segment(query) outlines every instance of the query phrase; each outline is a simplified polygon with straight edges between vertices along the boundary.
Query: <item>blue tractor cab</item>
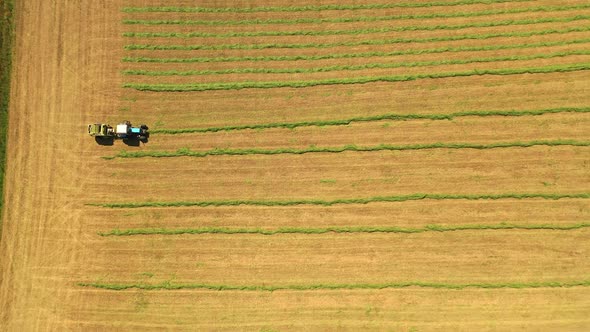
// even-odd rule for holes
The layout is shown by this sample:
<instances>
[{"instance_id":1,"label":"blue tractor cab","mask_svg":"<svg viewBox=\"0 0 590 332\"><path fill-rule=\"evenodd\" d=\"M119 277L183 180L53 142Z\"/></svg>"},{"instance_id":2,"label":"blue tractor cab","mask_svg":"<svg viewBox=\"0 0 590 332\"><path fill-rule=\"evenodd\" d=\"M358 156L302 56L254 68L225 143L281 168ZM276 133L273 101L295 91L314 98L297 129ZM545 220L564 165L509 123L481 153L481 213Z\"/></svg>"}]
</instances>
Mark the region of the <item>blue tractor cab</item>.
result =
<instances>
[{"instance_id":1,"label":"blue tractor cab","mask_svg":"<svg viewBox=\"0 0 590 332\"><path fill-rule=\"evenodd\" d=\"M118 138L125 140L138 140L145 141L149 136L149 134L147 125L142 125L139 127L133 127L129 121L124 121L126 122L121 123L116 126L116 134Z\"/></svg>"}]
</instances>

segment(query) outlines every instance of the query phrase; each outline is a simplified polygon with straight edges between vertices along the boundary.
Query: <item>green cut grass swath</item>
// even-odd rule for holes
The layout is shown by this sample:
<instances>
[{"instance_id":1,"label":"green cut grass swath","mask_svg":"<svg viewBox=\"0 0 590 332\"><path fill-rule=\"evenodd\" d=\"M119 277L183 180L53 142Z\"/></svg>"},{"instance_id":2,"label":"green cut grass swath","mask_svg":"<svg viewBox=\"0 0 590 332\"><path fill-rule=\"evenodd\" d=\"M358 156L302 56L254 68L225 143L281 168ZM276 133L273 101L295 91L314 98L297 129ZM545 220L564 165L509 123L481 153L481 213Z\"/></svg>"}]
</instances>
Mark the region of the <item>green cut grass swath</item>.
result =
<instances>
[{"instance_id":1,"label":"green cut grass swath","mask_svg":"<svg viewBox=\"0 0 590 332\"><path fill-rule=\"evenodd\" d=\"M295 122L272 123L232 126L197 128L165 129L152 129L149 133L156 134L178 134L201 133L240 130L256 130L276 128L280 128L293 129L298 127L321 126L338 126L349 125L356 122L373 122L385 120L405 121L417 119L440 120L451 120L458 117L476 116L480 117L497 116L517 117L518 116L536 116L545 114L564 113L590 113L590 107L577 108L573 107L558 108L531 110L499 110L477 111L465 111L446 114L385 114L373 116L361 117L356 117L345 119Z\"/></svg>"},{"instance_id":2,"label":"green cut grass swath","mask_svg":"<svg viewBox=\"0 0 590 332\"><path fill-rule=\"evenodd\" d=\"M339 65L305 68L239 68L219 70L201 70L179 71L175 70L161 71L139 70L138 69L121 71L125 75L148 76L185 76L208 75L237 74L274 74L297 73L319 73L335 71L352 71L372 69L388 69L408 67L408 68L421 67L467 64L476 63L487 63L509 61L522 61L540 59L548 59L579 55L590 55L590 50L571 50L569 51L538 54L505 56L478 58L431 61L408 62L386 63L368 63L360 65Z\"/></svg>"},{"instance_id":3,"label":"green cut grass swath","mask_svg":"<svg viewBox=\"0 0 590 332\"><path fill-rule=\"evenodd\" d=\"M214 35L208 35L208 33L202 32L124 32L122 37L143 38L178 38L183 39L201 37L215 37ZM563 29L558 30L558 29L543 30L538 32L524 32L526 37L532 33L538 34L563 33L583 31L588 31L590 27L583 27L578 27ZM241 32L234 35L218 35L217 37L248 37L249 32L241 33ZM514 37L521 37L520 33L515 33L513 32L508 34L510 34ZM258 31L253 33L259 33Z\"/></svg>"},{"instance_id":4,"label":"green cut grass swath","mask_svg":"<svg viewBox=\"0 0 590 332\"><path fill-rule=\"evenodd\" d=\"M123 23L130 24L136 24L155 25L164 24L187 25L200 25L219 26L242 25L281 24L311 24L334 23L371 22L447 18L481 17L483 16L528 13L547 12L551 13L564 11L579 10L590 8L590 4L580 4L582 5L560 6L543 6L471 12L436 13L426 14L404 15L374 16L360 16L335 18L331 17L317 18L271 19L227 20L168 20L164 21L144 20L127 20ZM191 37L211 37L216 38L239 37L270 36L298 36L305 35L309 36L328 35L376 33L380 30L378 28L374 33L372 29L365 30L360 30L319 30L297 31L271 31L237 32L212 33L202 32L193 32ZM124 33L124 37L175 37L167 33L132 33Z\"/></svg>"},{"instance_id":5,"label":"green cut grass swath","mask_svg":"<svg viewBox=\"0 0 590 332\"><path fill-rule=\"evenodd\" d=\"M585 147L590 146L590 141L562 140L537 140L523 142L519 141L513 142L501 142L485 144L471 143L441 143L399 145L383 144L372 146L365 146L349 145L334 147L321 147L311 146L307 148L288 148L266 149L251 148L249 149L233 149L229 148L223 149L217 149L202 151L193 151L187 148L182 148L175 151L162 151L150 150L128 151L124 150L113 156L102 157L109 160L116 158L141 158L148 157L159 158L182 157L202 157L226 155L232 156L255 155L303 154L314 153L340 153L350 151L360 152L381 151L400 151L434 149L476 149L481 150L501 148L520 147L547 146L570 146Z\"/></svg>"},{"instance_id":6,"label":"green cut grass swath","mask_svg":"<svg viewBox=\"0 0 590 332\"><path fill-rule=\"evenodd\" d=\"M158 45L132 44L124 46L126 50L217 50L240 49L248 50L255 49L284 48L324 48L340 46L373 45L371 44L358 44L376 41L368 41L328 43L284 44L275 43L271 44L230 44L208 45ZM358 30L358 34L412 31L461 30L459 29L486 27L529 25L548 23L566 23L590 19L590 15L578 15L573 17L559 18L549 18L518 20L511 20L487 22L480 22L457 25L416 26L410 26L383 28L373 31ZM436 41L445 38L449 40L458 40L453 38L457 38L462 36L448 36L450 37L436 37L420 39L415 40ZM400 39L391 39L387 44L395 43L391 41L401 40L396 43L412 39Z\"/></svg>"},{"instance_id":7,"label":"green cut grass swath","mask_svg":"<svg viewBox=\"0 0 590 332\"><path fill-rule=\"evenodd\" d=\"M457 6L479 4L515 3L524 2L529 2L533 0L456 0L454 1L411 2L413 1L398 3L374 4L343 4L321 5L296 6L270 7L209 7L187 7L171 6L149 7L125 7L121 10L126 13L164 12L193 13L243 13L266 12L298 12L313 11L336 10L358 10L377 9L400 8L422 8L444 6Z\"/></svg>"},{"instance_id":8,"label":"green cut grass swath","mask_svg":"<svg viewBox=\"0 0 590 332\"><path fill-rule=\"evenodd\" d=\"M391 288L395 289L411 287L415 287L437 289L452 289L459 290L467 288L484 289L518 289L541 288L555 288L590 287L590 280L578 280L576 281L553 281L531 282L509 282L487 283L446 283L424 282L415 282L369 283L314 284L270 285L236 285L214 284L186 283L174 283L170 281L166 281L157 284L135 283L124 283L82 282L77 285L81 287L86 287L117 291L130 289L153 290L168 290L193 289L221 291L278 291L285 290L296 291L331 290L374 289L386 289Z\"/></svg>"},{"instance_id":9,"label":"green cut grass swath","mask_svg":"<svg viewBox=\"0 0 590 332\"><path fill-rule=\"evenodd\" d=\"M430 225L420 228L410 228L383 226L379 227L362 226L313 228L289 227L273 229L249 228L202 227L198 228L153 228L115 229L108 232L99 232L98 235L103 236L123 236L146 235L217 234L251 234L266 235L289 234L314 234L337 233L403 233L408 234L430 232L443 232L473 230L557 230L561 231L582 229L590 227L590 223L582 223L566 225L538 224L534 225L530 224L516 224L500 223L502 224L482 225L464 225L452 226Z\"/></svg>"},{"instance_id":10,"label":"green cut grass swath","mask_svg":"<svg viewBox=\"0 0 590 332\"><path fill-rule=\"evenodd\" d=\"M556 65L541 67L511 68L470 70L466 71L430 73L409 75L369 76L297 81L259 81L207 83L171 84L125 83L121 86L125 88L131 88L140 91L165 92L180 92L197 91L220 90L238 90L248 88L264 89L275 88L301 88L326 85L339 85L362 84L377 82L403 82L426 79L433 79L474 76L491 75L509 75L534 74L582 71L590 69L590 63L579 63L581 64L561 65Z\"/></svg>"},{"instance_id":11,"label":"green cut grass swath","mask_svg":"<svg viewBox=\"0 0 590 332\"><path fill-rule=\"evenodd\" d=\"M376 57L406 55L415 55L430 54L452 52L466 52L534 48L538 47L561 46L575 44L579 44L588 42L588 38L581 39L517 44L475 46L443 47L427 49L408 49L385 52L338 53L314 55L259 56L221 57L171 58L129 57L124 57L122 61L127 62L170 63L196 63L219 62L262 61L294 61L303 60L307 61L331 59L358 58ZM459 37L466 39L483 39L501 37L527 37L540 35L559 34L565 34L575 32L583 32L590 31L590 27L575 27L575 28L543 30L538 31L501 33L497 34L452 36L450 40L455 41ZM397 39L393 40L381 40L363 41L363 43L374 43L374 45L385 45L387 41L412 43L413 42L424 42L424 39ZM440 38L427 38L426 42L433 41L441 41L441 38L445 41L449 41L449 36Z\"/></svg>"},{"instance_id":12,"label":"green cut grass swath","mask_svg":"<svg viewBox=\"0 0 590 332\"><path fill-rule=\"evenodd\" d=\"M313 199L297 199L276 201L272 200L231 200L197 201L141 202L113 203L91 203L86 205L107 208L135 208L158 207L187 207L191 206L202 207L229 206L287 206L308 205L329 206L345 204L366 204L380 202L399 202L423 200L480 200L521 199L545 199L549 200L570 199L590 199L590 193L571 193L567 194L547 193L513 193L476 195L478 194L433 194L418 193L409 195L381 196L358 198L350 198L329 200Z\"/></svg>"}]
</instances>

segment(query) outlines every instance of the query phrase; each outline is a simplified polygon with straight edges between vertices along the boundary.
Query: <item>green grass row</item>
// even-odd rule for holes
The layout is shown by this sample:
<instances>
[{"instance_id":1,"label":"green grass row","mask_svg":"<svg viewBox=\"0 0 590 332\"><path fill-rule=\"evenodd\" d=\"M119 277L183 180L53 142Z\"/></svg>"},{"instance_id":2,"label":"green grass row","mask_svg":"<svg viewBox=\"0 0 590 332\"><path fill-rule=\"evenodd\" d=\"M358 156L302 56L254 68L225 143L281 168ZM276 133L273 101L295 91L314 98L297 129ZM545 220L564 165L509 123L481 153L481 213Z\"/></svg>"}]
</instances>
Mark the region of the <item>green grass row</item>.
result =
<instances>
[{"instance_id":1,"label":"green grass row","mask_svg":"<svg viewBox=\"0 0 590 332\"><path fill-rule=\"evenodd\" d=\"M251 206L286 206L309 205L330 206L344 204L364 204L380 202L399 202L423 200L488 200L511 199L545 199L549 200L570 199L590 199L590 192L588 193L561 194L555 193L512 193L480 195L470 194L429 194L419 193L407 195L387 196L380 196L361 198L336 199L332 200L308 199L275 201L269 200L227 200L205 201L182 201L160 202L140 202L118 203L92 203L86 205L108 208L133 208L156 207L188 207L192 206L201 207L232 206L238 206L242 205Z\"/></svg>"},{"instance_id":2,"label":"green grass row","mask_svg":"<svg viewBox=\"0 0 590 332\"><path fill-rule=\"evenodd\" d=\"M586 50L574 50L559 52L539 54L502 56L464 59L458 59L431 61L403 62L391 63L367 63L360 65L337 65L306 68L237 68L217 70L196 70L182 71L174 70L160 71L140 70L136 69L130 70L123 70L122 74L126 75L149 76L185 76L208 75L239 74L276 74L299 73L318 73L336 71L354 71L372 69L383 69L406 68L451 65L457 65L477 63L485 63L509 61L522 61L540 59L549 59L579 55L590 55L590 49Z\"/></svg>"},{"instance_id":3,"label":"green grass row","mask_svg":"<svg viewBox=\"0 0 590 332\"><path fill-rule=\"evenodd\" d=\"M127 57L122 58L123 62L176 63L204 63L211 62L272 61L310 61L332 59L361 58L394 56L405 55L415 55L430 54L452 52L467 52L518 49L558 46L563 46L576 44L587 43L590 39L585 38L581 39L553 41L547 42L512 44L506 44L478 46L443 47L439 48L423 49L413 49L399 50L387 52L368 52L313 55L277 56L259 56L225 57L171 58ZM583 32L590 31L590 27L578 27L558 30L547 30L528 32L515 34L511 33L487 35L489 38L504 37L508 36L517 37L526 37L538 35L555 34L562 34L574 32ZM468 39L474 35L467 35L463 36Z\"/></svg>"},{"instance_id":4,"label":"green grass row","mask_svg":"<svg viewBox=\"0 0 590 332\"><path fill-rule=\"evenodd\" d=\"M255 81L235 82L172 84L124 83L121 87L130 88L140 91L171 92L206 91L213 90L238 90L248 88L266 89L273 88L301 88L328 85L338 85L363 84L377 82L403 82L419 80L490 75L497 75L501 76L508 75L552 73L559 73L588 70L590 69L590 63L580 63L582 64L562 65L556 65L540 67L513 68L491 69L477 69L465 71L431 73L407 75L369 76L296 81Z\"/></svg>"},{"instance_id":5,"label":"green grass row","mask_svg":"<svg viewBox=\"0 0 590 332\"><path fill-rule=\"evenodd\" d=\"M455 25L414 26L407 26L353 30L330 30L336 34L362 34L413 31L459 30L459 29L507 26L529 25L549 23L566 23L590 19L590 15L579 15L571 17L545 18L520 20L510 20L487 22L479 22ZM125 45L125 50L214 50L237 49L257 49L280 48L304 48L302 45L318 45L316 46L305 46L305 48L313 47L319 48L335 46L321 46L324 45L329 45L348 46L348 42L337 42L339 43L315 44L240 44L201 45L157 45L135 44ZM152 22L174 22L172 21L149 21ZM329 30L322 33L329 33Z\"/></svg>"},{"instance_id":6,"label":"green grass row","mask_svg":"<svg viewBox=\"0 0 590 332\"><path fill-rule=\"evenodd\" d=\"M96 288L110 290L125 290L130 289L153 290L168 290L191 289L211 290L220 291L266 291L295 290L300 291L323 290L344 290L367 289L385 289L392 288L396 289L412 287L416 287L434 289L448 289L459 290L468 288L483 289L519 289L542 288L555 288L590 287L590 280L582 280L580 281L563 281L519 282L485 283L446 283L424 282L399 282L372 284L368 283L315 284L281 285L226 285L186 283L175 283L168 281L156 284L136 283L106 283L102 282L88 283L78 283L78 286Z\"/></svg>"},{"instance_id":7,"label":"green grass row","mask_svg":"<svg viewBox=\"0 0 590 332\"><path fill-rule=\"evenodd\" d=\"M167 129L152 129L149 133L156 134L176 134L201 133L253 129L254 130L277 128L293 129L298 127L321 126L338 126L349 125L356 122L372 122L386 120L404 121L417 119L438 120L452 120L458 117L477 116L477 117L500 116L514 117L521 116L535 116L547 114L562 113L590 113L590 107L577 108L571 107L565 107L561 108L557 108L533 110L511 110L467 111L457 112L446 114L386 114L371 116L347 118L349 119L310 121L294 122L272 123L230 126L199 128Z\"/></svg>"},{"instance_id":8,"label":"green grass row","mask_svg":"<svg viewBox=\"0 0 590 332\"><path fill-rule=\"evenodd\" d=\"M8 119L11 75L12 53L12 44L14 37L14 24L13 20L14 10L14 4L12 0L8 0L0 4L0 239L2 232L2 212L4 200L3 194L4 192L3 188L5 171L8 127Z\"/></svg>"},{"instance_id":9,"label":"green grass row","mask_svg":"<svg viewBox=\"0 0 590 332\"><path fill-rule=\"evenodd\" d=\"M455 6L479 4L493 4L519 2L529 2L533 0L457 0L453 1L436 1L419 3L415 2L377 4L344 4L322 5L297 6L279 7L219 7L215 8L199 7L176 7L172 6L152 7L125 7L121 10L126 13L164 12L191 13L244 13L267 12L296 12L313 11L336 10L358 10L377 9L400 8L421 8L443 6Z\"/></svg>"},{"instance_id":10,"label":"green grass row","mask_svg":"<svg viewBox=\"0 0 590 332\"><path fill-rule=\"evenodd\" d=\"M480 150L501 148L518 147L549 146L572 146L585 147L590 146L590 141L562 140L539 140L535 141L522 142L518 141L512 142L501 142L485 144L471 143L440 143L420 144L398 145L382 144L373 146L366 146L348 145L336 147L321 147L311 146L307 148L293 148L259 149L255 148L247 149L221 149L217 148L212 150L202 151L193 151L187 148L182 148L175 151L154 151L150 150L126 151L124 150L113 156L102 157L105 159L124 158L137 158L150 157L159 158L182 157L201 157L225 155L268 155L291 154L326 153L339 153L347 151L363 152L380 151L400 151L434 149L480 149Z\"/></svg>"},{"instance_id":11,"label":"green grass row","mask_svg":"<svg viewBox=\"0 0 590 332\"><path fill-rule=\"evenodd\" d=\"M282 24L310 24L333 23L370 22L423 19L477 17L495 15L547 12L558 12L574 10L581 10L590 8L590 4L579 4L581 5L559 6L540 6L534 7L491 10L472 12L432 13L430 14L371 16L341 17L281 19L259 19L237 20L161 20L157 21L149 20L125 20L124 23L129 24L145 24L149 25L164 24L191 25L203 25L216 26L239 25ZM306 35L310 36L371 33L386 32L392 30L381 31L378 29L371 29L369 30L336 30L294 31L272 31L238 32L215 33L199 32L192 33L192 37L213 37L217 38L236 37L273 36L289 36ZM171 33L125 33L124 37L178 37Z\"/></svg>"},{"instance_id":12,"label":"green grass row","mask_svg":"<svg viewBox=\"0 0 590 332\"><path fill-rule=\"evenodd\" d=\"M539 225L515 224L502 223L493 225L462 225L452 226L430 225L420 228L413 228L391 227L386 226L376 227L361 226L357 227L337 227L315 228L305 228L289 227L273 229L249 228L235 228L213 227L189 228L178 228L174 229L160 228L126 229L123 230L117 229L107 232L99 232L98 235L103 236L122 236L145 235L170 235L193 234L254 234L265 235L288 234L314 234L337 233L407 233L442 232L473 230L575 230L590 227L590 223L583 223L567 225L537 224Z\"/></svg>"}]
</instances>

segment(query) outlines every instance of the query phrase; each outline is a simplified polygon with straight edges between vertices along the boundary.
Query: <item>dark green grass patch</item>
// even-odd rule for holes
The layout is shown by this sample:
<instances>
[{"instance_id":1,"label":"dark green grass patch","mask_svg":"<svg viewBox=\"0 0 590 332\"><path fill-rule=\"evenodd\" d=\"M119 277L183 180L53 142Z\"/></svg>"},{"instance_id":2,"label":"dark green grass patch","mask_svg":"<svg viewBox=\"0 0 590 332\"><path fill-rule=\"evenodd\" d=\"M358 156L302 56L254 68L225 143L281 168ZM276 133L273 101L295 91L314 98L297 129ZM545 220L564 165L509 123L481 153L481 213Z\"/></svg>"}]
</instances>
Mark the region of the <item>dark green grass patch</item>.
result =
<instances>
[{"instance_id":1,"label":"dark green grass patch","mask_svg":"<svg viewBox=\"0 0 590 332\"><path fill-rule=\"evenodd\" d=\"M13 0L5 1L0 4L0 238L2 231L2 210L4 202L3 194L4 190L3 186L4 182L7 142L9 101L10 93L10 82L12 58L12 44L14 37L14 28L13 15L14 13Z\"/></svg>"}]
</instances>

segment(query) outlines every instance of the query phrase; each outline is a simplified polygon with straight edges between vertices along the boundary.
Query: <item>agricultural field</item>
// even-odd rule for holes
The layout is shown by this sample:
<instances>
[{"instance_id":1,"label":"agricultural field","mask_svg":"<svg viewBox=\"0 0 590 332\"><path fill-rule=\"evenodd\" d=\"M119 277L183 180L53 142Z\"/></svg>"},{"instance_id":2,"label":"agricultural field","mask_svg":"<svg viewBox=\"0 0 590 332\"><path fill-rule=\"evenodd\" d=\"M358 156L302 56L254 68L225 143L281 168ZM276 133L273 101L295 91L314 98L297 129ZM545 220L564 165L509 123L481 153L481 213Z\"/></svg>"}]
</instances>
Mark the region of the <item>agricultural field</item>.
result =
<instances>
[{"instance_id":1,"label":"agricultural field","mask_svg":"<svg viewBox=\"0 0 590 332\"><path fill-rule=\"evenodd\" d=\"M306 0L192 1L186 0L54 1L14 1L14 33L0 250L0 331L119 331L204 330L290 331L373 330L396 331L589 331L590 322L590 3L568 0L416 0L368 1ZM118 123L126 120L151 127L148 143L100 145L85 133L88 123Z\"/></svg>"}]
</instances>

